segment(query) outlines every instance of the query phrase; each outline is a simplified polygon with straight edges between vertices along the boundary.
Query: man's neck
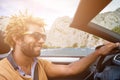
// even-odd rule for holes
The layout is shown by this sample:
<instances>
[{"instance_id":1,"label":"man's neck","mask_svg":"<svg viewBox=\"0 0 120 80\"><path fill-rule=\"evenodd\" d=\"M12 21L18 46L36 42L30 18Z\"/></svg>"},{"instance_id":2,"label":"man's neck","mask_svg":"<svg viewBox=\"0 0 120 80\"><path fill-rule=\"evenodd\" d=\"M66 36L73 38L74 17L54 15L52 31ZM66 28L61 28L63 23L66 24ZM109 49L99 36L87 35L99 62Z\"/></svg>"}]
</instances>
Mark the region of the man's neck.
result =
<instances>
[{"instance_id":1,"label":"man's neck","mask_svg":"<svg viewBox=\"0 0 120 80\"><path fill-rule=\"evenodd\" d=\"M13 57L17 65L27 74L31 74L31 69L32 65L34 62L34 58L28 57L23 54L23 53L16 51L13 52Z\"/></svg>"}]
</instances>

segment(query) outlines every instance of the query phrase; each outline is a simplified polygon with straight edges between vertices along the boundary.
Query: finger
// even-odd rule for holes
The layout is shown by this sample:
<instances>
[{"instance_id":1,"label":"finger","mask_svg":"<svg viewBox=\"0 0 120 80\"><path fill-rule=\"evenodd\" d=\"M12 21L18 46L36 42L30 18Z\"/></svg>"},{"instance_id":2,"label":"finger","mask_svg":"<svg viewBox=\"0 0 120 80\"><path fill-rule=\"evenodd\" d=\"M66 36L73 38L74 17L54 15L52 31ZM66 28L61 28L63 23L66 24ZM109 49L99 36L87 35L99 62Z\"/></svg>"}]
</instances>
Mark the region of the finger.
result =
<instances>
[{"instance_id":1,"label":"finger","mask_svg":"<svg viewBox=\"0 0 120 80\"><path fill-rule=\"evenodd\" d=\"M108 44L103 47L106 53L107 52L108 52L115 48L116 48L116 44L114 43L110 43Z\"/></svg>"},{"instance_id":2,"label":"finger","mask_svg":"<svg viewBox=\"0 0 120 80\"><path fill-rule=\"evenodd\" d=\"M117 46L119 50L120 48L120 43L116 43L116 48Z\"/></svg>"}]
</instances>

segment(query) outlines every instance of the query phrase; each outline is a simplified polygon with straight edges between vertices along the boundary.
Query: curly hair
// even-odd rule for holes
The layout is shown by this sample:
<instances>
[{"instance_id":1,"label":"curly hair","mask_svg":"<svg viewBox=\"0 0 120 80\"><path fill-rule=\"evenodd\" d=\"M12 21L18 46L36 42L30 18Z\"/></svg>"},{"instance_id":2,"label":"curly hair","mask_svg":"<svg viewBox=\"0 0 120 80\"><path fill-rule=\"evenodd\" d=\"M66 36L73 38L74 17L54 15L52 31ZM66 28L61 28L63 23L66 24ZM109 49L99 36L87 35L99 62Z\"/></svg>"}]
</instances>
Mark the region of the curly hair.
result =
<instances>
[{"instance_id":1,"label":"curly hair","mask_svg":"<svg viewBox=\"0 0 120 80\"><path fill-rule=\"evenodd\" d=\"M37 17L36 18L29 15L17 15L19 16L15 15L13 16L11 16L10 20L7 27L6 26L5 35L5 41L10 47L14 48L15 44L14 40L13 40L12 36L14 36L18 38L22 37L23 33L27 31L27 24L35 24L41 26L39 27L44 27L45 25L44 21L42 21L44 20Z\"/></svg>"}]
</instances>

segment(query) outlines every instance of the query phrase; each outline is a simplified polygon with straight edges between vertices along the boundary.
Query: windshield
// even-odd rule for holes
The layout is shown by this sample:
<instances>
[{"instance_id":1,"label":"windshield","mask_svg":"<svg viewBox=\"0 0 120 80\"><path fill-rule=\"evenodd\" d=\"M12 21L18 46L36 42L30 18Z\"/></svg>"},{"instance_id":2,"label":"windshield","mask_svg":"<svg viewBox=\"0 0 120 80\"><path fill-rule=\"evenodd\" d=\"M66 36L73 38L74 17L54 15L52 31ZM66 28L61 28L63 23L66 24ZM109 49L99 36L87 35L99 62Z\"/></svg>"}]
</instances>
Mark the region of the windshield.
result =
<instances>
[{"instance_id":1,"label":"windshield","mask_svg":"<svg viewBox=\"0 0 120 80\"><path fill-rule=\"evenodd\" d=\"M6 26L9 21L9 17L13 15L23 13L27 13L33 16L36 16L44 19L47 25L46 24L46 29L47 39L43 47L45 49L50 49L48 50L59 48L63 49L63 47L67 54L68 53L67 51L71 52L73 51L72 49L76 50L78 51L74 54L71 55L77 55L77 52L81 52L78 50L77 50L78 48L82 49L81 51L85 51L80 53L90 53L92 50L91 51L87 49L94 49L96 46L104 44L105 40L94 35L90 34L86 32L71 28L69 26L74 16L76 10L80 1L81 0L16 0L12 1L8 0L1 0L0 5L0 29L4 31L4 30ZM110 4L103 9L92 21L93 22L106 28L107 29L114 31L119 34L120 34L120 0L112 0ZM58 53L64 53L62 52L58 51L60 52ZM66 54L62 54L60 55L64 55ZM68 50L69 47L70 50ZM65 49L66 47L67 49Z\"/></svg>"}]
</instances>

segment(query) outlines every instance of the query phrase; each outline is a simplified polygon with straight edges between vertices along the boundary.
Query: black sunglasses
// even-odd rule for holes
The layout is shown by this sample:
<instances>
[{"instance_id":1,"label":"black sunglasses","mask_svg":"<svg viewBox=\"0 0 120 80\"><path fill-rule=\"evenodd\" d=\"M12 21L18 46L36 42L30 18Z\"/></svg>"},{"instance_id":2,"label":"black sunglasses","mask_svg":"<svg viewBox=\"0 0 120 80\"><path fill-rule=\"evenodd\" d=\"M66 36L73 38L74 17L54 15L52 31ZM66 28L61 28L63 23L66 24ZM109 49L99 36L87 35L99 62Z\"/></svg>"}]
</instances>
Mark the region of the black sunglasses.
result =
<instances>
[{"instance_id":1,"label":"black sunglasses","mask_svg":"<svg viewBox=\"0 0 120 80\"><path fill-rule=\"evenodd\" d=\"M25 33L23 34L28 35L32 37L37 40L41 40L39 39L43 38L41 39L46 40L46 35L44 34L42 34L38 32L33 32L35 33Z\"/></svg>"}]
</instances>

